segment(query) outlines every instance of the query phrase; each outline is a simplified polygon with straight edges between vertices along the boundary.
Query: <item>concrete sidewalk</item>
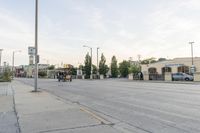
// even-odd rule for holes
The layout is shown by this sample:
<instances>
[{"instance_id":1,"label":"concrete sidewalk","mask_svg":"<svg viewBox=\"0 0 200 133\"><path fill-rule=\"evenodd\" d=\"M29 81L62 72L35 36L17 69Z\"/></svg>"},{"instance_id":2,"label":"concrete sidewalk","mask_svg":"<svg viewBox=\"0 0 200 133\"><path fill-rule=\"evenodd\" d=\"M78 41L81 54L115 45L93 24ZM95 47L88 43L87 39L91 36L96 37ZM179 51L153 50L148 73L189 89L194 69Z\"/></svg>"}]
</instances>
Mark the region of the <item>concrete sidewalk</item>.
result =
<instances>
[{"instance_id":1,"label":"concrete sidewalk","mask_svg":"<svg viewBox=\"0 0 200 133\"><path fill-rule=\"evenodd\" d=\"M19 122L20 128L22 133L95 133L120 133L116 129L112 128L112 126L105 120L97 116L91 112L86 109L82 108L75 104L65 101L48 93L44 91L35 93L31 92L34 88L16 81L15 80L12 84L15 91L15 102L17 113L18 118L19 116Z\"/></svg>"},{"instance_id":2,"label":"concrete sidewalk","mask_svg":"<svg viewBox=\"0 0 200 133\"><path fill-rule=\"evenodd\" d=\"M15 111L13 95L13 91L11 86L10 83L0 83L0 133L20 133L19 128Z\"/></svg>"}]
</instances>

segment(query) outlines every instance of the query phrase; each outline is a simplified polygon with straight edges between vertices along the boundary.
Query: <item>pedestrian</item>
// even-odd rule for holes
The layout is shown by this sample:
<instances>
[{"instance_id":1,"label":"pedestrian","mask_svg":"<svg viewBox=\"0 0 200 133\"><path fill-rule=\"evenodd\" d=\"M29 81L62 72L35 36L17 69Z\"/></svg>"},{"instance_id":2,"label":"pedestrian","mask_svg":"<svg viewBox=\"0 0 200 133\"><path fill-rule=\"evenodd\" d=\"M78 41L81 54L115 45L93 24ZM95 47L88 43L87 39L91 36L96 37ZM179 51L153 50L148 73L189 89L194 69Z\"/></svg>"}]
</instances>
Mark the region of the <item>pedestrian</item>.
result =
<instances>
[{"instance_id":1,"label":"pedestrian","mask_svg":"<svg viewBox=\"0 0 200 133\"><path fill-rule=\"evenodd\" d=\"M141 74L142 73L138 72L138 76L139 80L141 80L140 77L141 79Z\"/></svg>"},{"instance_id":2,"label":"pedestrian","mask_svg":"<svg viewBox=\"0 0 200 133\"><path fill-rule=\"evenodd\" d=\"M142 81L143 79L143 73L141 71L140 78Z\"/></svg>"}]
</instances>

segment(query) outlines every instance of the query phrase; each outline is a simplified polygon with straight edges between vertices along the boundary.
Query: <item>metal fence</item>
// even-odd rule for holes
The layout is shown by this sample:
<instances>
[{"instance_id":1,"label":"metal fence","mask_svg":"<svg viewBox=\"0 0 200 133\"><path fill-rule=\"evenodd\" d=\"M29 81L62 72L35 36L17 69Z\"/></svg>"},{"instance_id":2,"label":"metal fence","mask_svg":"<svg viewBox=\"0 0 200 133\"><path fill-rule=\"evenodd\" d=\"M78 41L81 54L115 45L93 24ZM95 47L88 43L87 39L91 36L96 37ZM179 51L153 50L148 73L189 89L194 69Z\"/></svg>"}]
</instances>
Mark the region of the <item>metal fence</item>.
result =
<instances>
[{"instance_id":1,"label":"metal fence","mask_svg":"<svg viewBox=\"0 0 200 133\"><path fill-rule=\"evenodd\" d=\"M133 74L133 80L141 80L141 77L137 74Z\"/></svg>"},{"instance_id":2,"label":"metal fence","mask_svg":"<svg viewBox=\"0 0 200 133\"><path fill-rule=\"evenodd\" d=\"M0 73L0 79L4 78L3 77L3 73Z\"/></svg>"},{"instance_id":3,"label":"metal fence","mask_svg":"<svg viewBox=\"0 0 200 133\"><path fill-rule=\"evenodd\" d=\"M164 74L149 74L149 80L162 80L160 81L165 80L164 78Z\"/></svg>"}]
</instances>

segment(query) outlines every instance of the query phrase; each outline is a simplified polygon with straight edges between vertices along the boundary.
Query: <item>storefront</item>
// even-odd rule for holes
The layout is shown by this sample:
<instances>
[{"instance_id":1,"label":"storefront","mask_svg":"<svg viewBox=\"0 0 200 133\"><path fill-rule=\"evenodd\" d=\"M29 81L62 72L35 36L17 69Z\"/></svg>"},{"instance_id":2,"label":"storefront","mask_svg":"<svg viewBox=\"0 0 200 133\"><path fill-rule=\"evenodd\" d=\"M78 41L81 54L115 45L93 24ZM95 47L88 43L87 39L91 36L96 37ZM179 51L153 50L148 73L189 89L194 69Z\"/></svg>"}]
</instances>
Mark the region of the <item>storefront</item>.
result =
<instances>
[{"instance_id":1,"label":"storefront","mask_svg":"<svg viewBox=\"0 0 200 133\"><path fill-rule=\"evenodd\" d=\"M194 65L192 65L192 60L192 59L188 57L189 58L177 58L170 60L162 61L150 64L148 64L142 65L142 72L145 74L160 74L164 75L166 72L171 73L184 72L182 73L192 74L198 72L200 72L200 57L196 57L193 59L194 61Z\"/></svg>"}]
</instances>

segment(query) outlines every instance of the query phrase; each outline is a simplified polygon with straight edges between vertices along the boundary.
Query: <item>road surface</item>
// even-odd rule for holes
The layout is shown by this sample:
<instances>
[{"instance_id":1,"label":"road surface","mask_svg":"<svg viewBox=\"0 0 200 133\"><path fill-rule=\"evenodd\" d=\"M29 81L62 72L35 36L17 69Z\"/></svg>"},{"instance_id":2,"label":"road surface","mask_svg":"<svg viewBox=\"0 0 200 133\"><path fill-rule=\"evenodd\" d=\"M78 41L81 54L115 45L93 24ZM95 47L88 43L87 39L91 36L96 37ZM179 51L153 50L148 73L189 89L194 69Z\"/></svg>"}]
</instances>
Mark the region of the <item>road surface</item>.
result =
<instances>
[{"instance_id":1,"label":"road surface","mask_svg":"<svg viewBox=\"0 0 200 133\"><path fill-rule=\"evenodd\" d=\"M72 102L88 108L101 117L113 123L113 127L122 131L129 133L134 133L132 132L141 133L200 133L200 85L196 84L184 84L162 83L139 82L135 82L126 80L81 80L73 80L73 82L57 82L57 80L39 79L39 87L59 97ZM24 83L32 85L34 83L33 79L15 79Z\"/></svg>"}]
</instances>

